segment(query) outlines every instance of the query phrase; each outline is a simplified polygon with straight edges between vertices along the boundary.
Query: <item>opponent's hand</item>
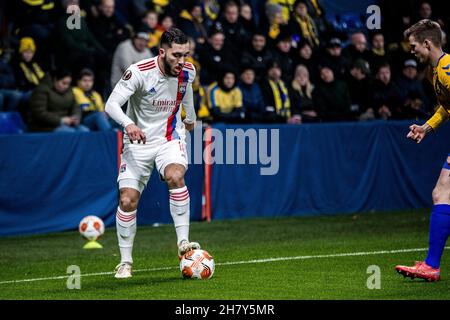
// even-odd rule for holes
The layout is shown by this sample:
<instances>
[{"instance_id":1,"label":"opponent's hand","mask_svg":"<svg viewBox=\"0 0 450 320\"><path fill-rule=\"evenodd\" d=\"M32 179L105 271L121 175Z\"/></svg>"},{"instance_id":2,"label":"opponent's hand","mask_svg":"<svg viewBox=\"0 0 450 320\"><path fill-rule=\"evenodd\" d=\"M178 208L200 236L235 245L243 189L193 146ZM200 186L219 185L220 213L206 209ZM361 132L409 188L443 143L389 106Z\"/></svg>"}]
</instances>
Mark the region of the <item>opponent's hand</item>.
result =
<instances>
[{"instance_id":1,"label":"opponent's hand","mask_svg":"<svg viewBox=\"0 0 450 320\"><path fill-rule=\"evenodd\" d=\"M409 133L407 134L407 138L411 139L417 142L418 143L420 143L425 136L427 132L426 128L423 126L419 126L414 124L409 127L410 129Z\"/></svg>"},{"instance_id":2,"label":"opponent's hand","mask_svg":"<svg viewBox=\"0 0 450 320\"><path fill-rule=\"evenodd\" d=\"M193 130L195 126L195 122L193 123L188 123L184 121L185 127L187 131L191 131Z\"/></svg>"},{"instance_id":3,"label":"opponent's hand","mask_svg":"<svg viewBox=\"0 0 450 320\"><path fill-rule=\"evenodd\" d=\"M133 141L137 141L139 144L142 140L143 145L144 144L146 143L146 137L143 131L138 127L134 124L130 124L124 128L129 138L131 143L133 143Z\"/></svg>"}]
</instances>

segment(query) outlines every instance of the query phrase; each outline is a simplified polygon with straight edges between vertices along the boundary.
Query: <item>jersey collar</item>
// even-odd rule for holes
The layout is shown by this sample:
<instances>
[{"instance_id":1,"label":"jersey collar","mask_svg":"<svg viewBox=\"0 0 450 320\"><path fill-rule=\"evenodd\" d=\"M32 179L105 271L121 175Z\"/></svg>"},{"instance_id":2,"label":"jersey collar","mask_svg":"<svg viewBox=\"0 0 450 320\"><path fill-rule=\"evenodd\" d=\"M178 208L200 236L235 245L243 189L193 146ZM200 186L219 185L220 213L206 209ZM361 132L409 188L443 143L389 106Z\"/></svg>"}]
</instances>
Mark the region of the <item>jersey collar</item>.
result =
<instances>
[{"instance_id":1,"label":"jersey collar","mask_svg":"<svg viewBox=\"0 0 450 320\"><path fill-rule=\"evenodd\" d=\"M445 54L445 52L443 52L441 56L436 60L438 61L436 61L434 66L437 67L438 66L441 59Z\"/></svg>"}]
</instances>

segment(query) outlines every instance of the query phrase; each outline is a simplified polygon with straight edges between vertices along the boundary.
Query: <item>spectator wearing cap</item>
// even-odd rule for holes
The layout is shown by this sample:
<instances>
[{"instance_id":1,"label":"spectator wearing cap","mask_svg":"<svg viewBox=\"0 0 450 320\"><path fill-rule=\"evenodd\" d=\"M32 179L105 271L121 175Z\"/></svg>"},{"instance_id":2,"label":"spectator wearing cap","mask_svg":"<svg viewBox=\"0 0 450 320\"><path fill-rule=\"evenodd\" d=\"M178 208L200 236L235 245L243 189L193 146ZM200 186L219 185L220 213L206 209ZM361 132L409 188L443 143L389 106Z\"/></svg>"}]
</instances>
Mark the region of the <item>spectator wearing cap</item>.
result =
<instances>
[{"instance_id":1,"label":"spectator wearing cap","mask_svg":"<svg viewBox=\"0 0 450 320\"><path fill-rule=\"evenodd\" d=\"M314 85L311 83L308 68L304 65L298 65L296 68L294 77L289 88L289 95L291 103L292 115L300 115L303 123L312 122L316 122L320 121L319 114L314 105L313 100Z\"/></svg>"},{"instance_id":2,"label":"spectator wearing cap","mask_svg":"<svg viewBox=\"0 0 450 320\"><path fill-rule=\"evenodd\" d=\"M376 79L374 83L373 89L373 93L374 113L375 117L386 120L396 116L396 113L402 108L402 104L399 87L392 80L392 75L390 65L386 63L386 64L381 65L376 74Z\"/></svg>"},{"instance_id":3,"label":"spectator wearing cap","mask_svg":"<svg viewBox=\"0 0 450 320\"><path fill-rule=\"evenodd\" d=\"M334 77L341 80L345 78L346 73L349 69L351 64L347 57L344 56L342 52L342 41L338 38L331 38L328 42L326 48L322 53L319 58L319 65L326 65L330 67L333 71Z\"/></svg>"},{"instance_id":4,"label":"spectator wearing cap","mask_svg":"<svg viewBox=\"0 0 450 320\"><path fill-rule=\"evenodd\" d=\"M373 111L372 98L372 81L370 77L370 67L368 62L359 58L353 64L348 75L346 82L348 86L351 100L351 110L355 117L361 120L371 120L375 118Z\"/></svg>"},{"instance_id":5,"label":"spectator wearing cap","mask_svg":"<svg viewBox=\"0 0 450 320\"><path fill-rule=\"evenodd\" d=\"M120 43L114 53L112 61L111 70L111 87L113 88L120 79L125 71L130 65L142 60L154 57L147 46L149 40L149 36L147 32L140 31L132 39L128 39Z\"/></svg>"},{"instance_id":6,"label":"spectator wearing cap","mask_svg":"<svg viewBox=\"0 0 450 320\"><path fill-rule=\"evenodd\" d=\"M202 9L200 2L197 1L187 6L187 9L182 10L179 15L177 24L180 29L189 37L193 39L199 45L204 45L208 37L206 26L204 24Z\"/></svg>"},{"instance_id":7,"label":"spectator wearing cap","mask_svg":"<svg viewBox=\"0 0 450 320\"><path fill-rule=\"evenodd\" d=\"M246 66L244 65L241 70L240 79L238 85L242 93L243 97L243 104L246 110L246 117L249 122L257 123L261 121L261 116L263 113L265 107L263 97L260 86L255 80L255 70L250 66Z\"/></svg>"},{"instance_id":8,"label":"spectator wearing cap","mask_svg":"<svg viewBox=\"0 0 450 320\"><path fill-rule=\"evenodd\" d=\"M249 47L243 53L241 59L241 64L243 65L250 66L255 72L256 81L259 82L265 76L267 64L269 61L273 59L271 51L267 49L267 43L266 38L264 34L257 31L252 37L251 43Z\"/></svg>"},{"instance_id":9,"label":"spectator wearing cap","mask_svg":"<svg viewBox=\"0 0 450 320\"><path fill-rule=\"evenodd\" d=\"M267 74L266 79L262 81L261 85L265 106L265 108L261 118L263 122L272 123L287 123L291 117L291 104L287 87L282 79L282 71L277 61L271 61L267 67Z\"/></svg>"},{"instance_id":10,"label":"spectator wearing cap","mask_svg":"<svg viewBox=\"0 0 450 320\"><path fill-rule=\"evenodd\" d=\"M32 90L38 85L44 77L45 73L38 63L34 59L36 51L36 46L34 40L30 37L25 37L20 39L19 50L19 55L13 60L12 64L13 64L15 73L17 88L22 91L30 95Z\"/></svg>"},{"instance_id":11,"label":"spectator wearing cap","mask_svg":"<svg viewBox=\"0 0 450 320\"><path fill-rule=\"evenodd\" d=\"M351 44L346 47L343 51L343 55L349 60L351 64L358 59L362 59L366 61L370 61L371 54L368 48L366 35L360 31L356 31L351 36Z\"/></svg>"},{"instance_id":12,"label":"spectator wearing cap","mask_svg":"<svg viewBox=\"0 0 450 320\"><path fill-rule=\"evenodd\" d=\"M299 38L299 40L307 42L313 49L318 48L320 44L319 35L316 25L314 21L308 13L308 7L306 1L302 0L297 0L294 6L294 10L291 18L289 22L291 33L295 36Z\"/></svg>"},{"instance_id":13,"label":"spectator wearing cap","mask_svg":"<svg viewBox=\"0 0 450 320\"><path fill-rule=\"evenodd\" d=\"M417 78L417 62L413 59L407 59L403 64L402 74L395 81L399 89L401 98L403 103L405 103L407 97L411 92L415 92L418 97L425 103L426 97L422 82Z\"/></svg>"},{"instance_id":14,"label":"spectator wearing cap","mask_svg":"<svg viewBox=\"0 0 450 320\"><path fill-rule=\"evenodd\" d=\"M422 82L418 79L417 62L413 59L409 59L404 62L403 66L402 73L395 81L399 90L400 97L404 106L406 104L408 99L414 98L416 106L418 102L422 105L418 108L423 110L427 110L427 100L426 96Z\"/></svg>"},{"instance_id":15,"label":"spectator wearing cap","mask_svg":"<svg viewBox=\"0 0 450 320\"><path fill-rule=\"evenodd\" d=\"M225 37L222 31L213 28L207 45L198 50L199 52L199 61L202 67L200 74L202 85L209 85L214 82L219 80L218 75L222 74L226 71L231 70L235 71L239 64L238 57L234 56L229 48L225 46Z\"/></svg>"},{"instance_id":16,"label":"spectator wearing cap","mask_svg":"<svg viewBox=\"0 0 450 320\"><path fill-rule=\"evenodd\" d=\"M111 130L112 127L104 110L104 103L102 97L97 91L93 90L94 80L94 72L91 70L86 68L81 70L77 78L77 85L72 89L77 104L81 111L81 123L92 131L104 131Z\"/></svg>"},{"instance_id":17,"label":"spectator wearing cap","mask_svg":"<svg viewBox=\"0 0 450 320\"><path fill-rule=\"evenodd\" d=\"M348 88L345 82L340 80L336 80L334 76L333 69L327 65L322 65L320 68L320 80L316 87L313 94L313 101L314 105L317 109L322 120L327 121L349 121L354 119L351 109L351 100Z\"/></svg>"},{"instance_id":18,"label":"spectator wearing cap","mask_svg":"<svg viewBox=\"0 0 450 320\"><path fill-rule=\"evenodd\" d=\"M282 80L286 83L290 83L292 79L293 75L293 69L295 68L294 63L292 57L291 50L292 44L291 35L287 33L280 33L280 34L276 41L276 46L272 53L273 59L277 61L281 69L282 73Z\"/></svg>"},{"instance_id":19,"label":"spectator wearing cap","mask_svg":"<svg viewBox=\"0 0 450 320\"><path fill-rule=\"evenodd\" d=\"M245 111L243 103L242 91L236 85L236 77L233 71L225 71L217 82L212 83L208 88L207 93L209 110L215 122L236 123L245 121Z\"/></svg>"}]
</instances>

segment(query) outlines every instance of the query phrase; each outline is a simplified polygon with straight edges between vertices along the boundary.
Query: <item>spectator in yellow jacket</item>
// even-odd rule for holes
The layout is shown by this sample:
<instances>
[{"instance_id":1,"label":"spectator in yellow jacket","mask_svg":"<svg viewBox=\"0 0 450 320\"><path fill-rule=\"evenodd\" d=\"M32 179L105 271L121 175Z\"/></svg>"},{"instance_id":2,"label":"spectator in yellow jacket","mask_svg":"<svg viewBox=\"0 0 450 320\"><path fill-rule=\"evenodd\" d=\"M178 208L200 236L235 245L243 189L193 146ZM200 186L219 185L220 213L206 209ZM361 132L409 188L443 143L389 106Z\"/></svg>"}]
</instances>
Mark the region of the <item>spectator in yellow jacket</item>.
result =
<instances>
[{"instance_id":1,"label":"spectator in yellow jacket","mask_svg":"<svg viewBox=\"0 0 450 320\"><path fill-rule=\"evenodd\" d=\"M81 70L77 80L77 86L73 88L73 92L77 104L81 110L82 118L82 124L89 128L90 130L95 131L95 130L102 131L111 130L112 127L109 121L108 117L104 111L104 103L100 94L92 89L94 84L94 74L92 70L86 68Z\"/></svg>"},{"instance_id":2,"label":"spectator in yellow jacket","mask_svg":"<svg viewBox=\"0 0 450 320\"><path fill-rule=\"evenodd\" d=\"M243 104L243 98L241 90L236 85L236 77L234 73L230 71L226 71L222 77L220 77L218 82L214 82L209 86L207 91L208 103L214 121L221 122L234 123L243 121L245 118L245 110Z\"/></svg>"}]
</instances>

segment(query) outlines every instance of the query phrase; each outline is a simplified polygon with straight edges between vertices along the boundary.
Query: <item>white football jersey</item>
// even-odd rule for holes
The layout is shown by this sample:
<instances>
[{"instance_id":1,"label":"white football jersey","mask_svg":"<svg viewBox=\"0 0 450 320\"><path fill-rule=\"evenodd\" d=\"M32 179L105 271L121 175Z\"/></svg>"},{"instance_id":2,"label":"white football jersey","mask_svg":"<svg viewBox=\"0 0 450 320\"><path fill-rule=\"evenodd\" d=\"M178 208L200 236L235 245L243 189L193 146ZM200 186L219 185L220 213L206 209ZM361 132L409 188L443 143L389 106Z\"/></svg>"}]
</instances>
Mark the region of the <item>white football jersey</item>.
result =
<instances>
[{"instance_id":1,"label":"white football jersey","mask_svg":"<svg viewBox=\"0 0 450 320\"><path fill-rule=\"evenodd\" d=\"M137 63L133 64L126 70L121 79L116 85L109 99L119 96L123 99L128 100L128 104L126 114L129 119L121 121L112 117L124 127L132 122L136 124L146 135L147 144L160 144L177 139L185 139L185 126L181 119L181 109L183 105L186 112L186 122L193 123L196 119L193 101L192 83L196 75L195 67L190 63L185 63L183 68L178 77L168 76L164 75L158 64L158 56L152 58L143 60ZM124 137L124 143L129 143L129 140L125 132Z\"/></svg>"}]
</instances>

